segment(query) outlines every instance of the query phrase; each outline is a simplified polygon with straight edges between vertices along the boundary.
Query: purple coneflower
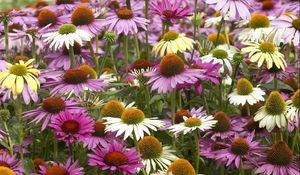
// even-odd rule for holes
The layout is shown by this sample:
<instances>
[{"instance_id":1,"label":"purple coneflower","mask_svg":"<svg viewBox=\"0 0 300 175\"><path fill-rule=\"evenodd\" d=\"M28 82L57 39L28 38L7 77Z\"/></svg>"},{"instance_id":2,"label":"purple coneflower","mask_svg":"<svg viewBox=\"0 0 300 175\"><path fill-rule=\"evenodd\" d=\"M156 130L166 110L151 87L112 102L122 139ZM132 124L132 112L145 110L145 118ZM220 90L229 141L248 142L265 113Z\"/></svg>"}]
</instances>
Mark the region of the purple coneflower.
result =
<instances>
[{"instance_id":1,"label":"purple coneflower","mask_svg":"<svg viewBox=\"0 0 300 175\"><path fill-rule=\"evenodd\" d=\"M48 167L40 165L39 167L39 171L36 173L31 173L31 175L84 175L83 169L82 167L78 167L78 161L76 161L72 164L71 158L70 160L69 158L66 164L67 165L65 165L61 163L52 163L52 166Z\"/></svg>"},{"instance_id":2,"label":"purple coneflower","mask_svg":"<svg viewBox=\"0 0 300 175\"><path fill-rule=\"evenodd\" d=\"M127 9L126 7L122 7L112 12L108 12L106 17L102 24L103 27L107 27L109 31L113 31L117 34L120 35L118 34L124 33L125 35L134 34L138 33L139 28L141 28L145 30L147 30L147 26L149 22L150 21L142 17L137 16L135 9Z\"/></svg>"},{"instance_id":3,"label":"purple coneflower","mask_svg":"<svg viewBox=\"0 0 300 175\"><path fill-rule=\"evenodd\" d=\"M266 175L295 175L299 174L300 170L299 166L299 162L297 162L297 158L293 154L293 153L286 143L284 141L280 141L274 144L273 144L271 149L267 151L265 155L263 155L259 161L259 166L256 171L256 173Z\"/></svg>"},{"instance_id":4,"label":"purple coneflower","mask_svg":"<svg viewBox=\"0 0 300 175\"><path fill-rule=\"evenodd\" d=\"M45 83L45 87L51 87L56 86L51 90L50 95L52 96L60 93L63 94L73 93L77 96L82 92L86 90L90 90L96 92L103 91L103 87L107 85L104 81L103 79L92 79L89 74L85 71L80 69L71 69L61 73L61 76L57 77L57 78Z\"/></svg>"},{"instance_id":5,"label":"purple coneflower","mask_svg":"<svg viewBox=\"0 0 300 175\"><path fill-rule=\"evenodd\" d=\"M43 10L39 12L37 17L37 21L36 25L41 28L46 27L45 31L43 32L51 32L56 31L59 27L61 25L67 23L71 22L70 21L69 17L65 15L65 16L62 15L60 16L56 13L50 10L46 9Z\"/></svg>"},{"instance_id":6,"label":"purple coneflower","mask_svg":"<svg viewBox=\"0 0 300 175\"><path fill-rule=\"evenodd\" d=\"M31 119L31 122L37 124L43 120L44 120L41 129L42 131L45 130L49 123L51 119L51 118L56 117L58 116L60 112L65 111L78 112L83 112L87 111L82 107L81 108L80 104L73 100L67 100L63 98L59 97L49 97L44 99L41 105L36 109L27 111L23 113L23 117L26 119Z\"/></svg>"},{"instance_id":7,"label":"purple coneflower","mask_svg":"<svg viewBox=\"0 0 300 175\"><path fill-rule=\"evenodd\" d=\"M250 12L249 8L252 6L250 5L254 2L251 0L206 0L206 3L209 4L215 4L215 10L217 11L221 11L224 15L228 13L231 20L232 19L238 19L240 18L245 19L249 19L251 15L250 16Z\"/></svg>"},{"instance_id":8,"label":"purple coneflower","mask_svg":"<svg viewBox=\"0 0 300 175\"><path fill-rule=\"evenodd\" d=\"M51 122L50 126L56 133L57 139L66 141L69 144L75 141L82 141L93 133L93 123L94 123L92 119L84 113L70 113L69 111L65 111L60 113L55 117L51 118Z\"/></svg>"},{"instance_id":9,"label":"purple coneflower","mask_svg":"<svg viewBox=\"0 0 300 175\"><path fill-rule=\"evenodd\" d=\"M11 156L7 153L4 153L0 154L0 167L5 166L3 167L7 167L15 173L15 175L23 175L25 171L24 170L21 166L21 161L18 159L17 159L16 155Z\"/></svg>"},{"instance_id":10,"label":"purple coneflower","mask_svg":"<svg viewBox=\"0 0 300 175\"><path fill-rule=\"evenodd\" d=\"M160 93L166 93L171 91L177 87L179 85L181 85L187 83L192 84L196 82L201 78L203 77L202 73L203 71L199 69L191 69L186 67L184 62L180 57L175 54L167 54L167 55L163 57L160 63L159 68L152 72L148 72L144 74L145 76L150 77L150 79L147 83L152 85L151 90L156 90Z\"/></svg>"},{"instance_id":11,"label":"purple coneflower","mask_svg":"<svg viewBox=\"0 0 300 175\"><path fill-rule=\"evenodd\" d=\"M150 13L159 15L161 19L165 22L169 22L168 21L174 24L176 23L178 19L182 19L192 15L190 12L190 8L187 6L186 5L183 9L181 6L183 2L183 0L158 0L150 3Z\"/></svg>"},{"instance_id":12,"label":"purple coneflower","mask_svg":"<svg viewBox=\"0 0 300 175\"><path fill-rule=\"evenodd\" d=\"M99 146L93 150L93 153L88 155L89 157L89 165L91 166L95 166L102 170L106 171L113 174L121 173L122 174L132 175L137 174L137 169L143 167L143 164L141 164L140 159L140 155L137 153L135 148L132 148L128 150L120 143L116 142L118 141L113 140L113 141L105 145L103 145L103 148Z\"/></svg>"},{"instance_id":13,"label":"purple coneflower","mask_svg":"<svg viewBox=\"0 0 300 175\"><path fill-rule=\"evenodd\" d=\"M261 74L258 74L257 78L260 83L269 83L273 81L275 77L279 80L282 81L286 79L288 79L292 78L300 71L299 68L297 68L290 64L291 65L287 65L287 67L283 70L273 65L272 68L269 69L265 67L265 69L264 67L260 73Z\"/></svg>"}]
</instances>

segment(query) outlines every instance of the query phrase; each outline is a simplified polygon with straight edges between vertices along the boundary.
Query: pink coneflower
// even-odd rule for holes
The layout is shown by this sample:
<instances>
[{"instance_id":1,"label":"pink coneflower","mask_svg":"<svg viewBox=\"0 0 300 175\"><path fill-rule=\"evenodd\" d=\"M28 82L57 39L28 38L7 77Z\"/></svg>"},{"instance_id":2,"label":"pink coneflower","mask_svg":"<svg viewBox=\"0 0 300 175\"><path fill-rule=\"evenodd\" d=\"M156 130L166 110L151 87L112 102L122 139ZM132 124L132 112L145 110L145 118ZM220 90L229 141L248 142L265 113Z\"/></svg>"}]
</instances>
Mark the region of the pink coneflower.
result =
<instances>
[{"instance_id":1,"label":"pink coneflower","mask_svg":"<svg viewBox=\"0 0 300 175\"><path fill-rule=\"evenodd\" d=\"M78 2L74 1L76 0L56 0L55 3L55 5L49 5L41 9L47 9L57 12L63 12L64 14L68 14L72 11L79 5L82 3Z\"/></svg>"},{"instance_id":2,"label":"pink coneflower","mask_svg":"<svg viewBox=\"0 0 300 175\"><path fill-rule=\"evenodd\" d=\"M37 26L42 28L47 26L47 27L44 32L52 32L56 31L59 27L61 25L67 23L71 22L70 21L69 17L65 15L59 15L51 10L45 9L38 13L37 20L36 26L37 24Z\"/></svg>"},{"instance_id":3,"label":"pink coneflower","mask_svg":"<svg viewBox=\"0 0 300 175\"><path fill-rule=\"evenodd\" d=\"M7 167L13 171L16 175L23 175L25 171L24 170L21 166L21 161L18 159L17 159L16 155L11 156L7 153L6 155L6 153L2 153L1 155L0 153L0 167L2 166Z\"/></svg>"},{"instance_id":4,"label":"pink coneflower","mask_svg":"<svg viewBox=\"0 0 300 175\"><path fill-rule=\"evenodd\" d=\"M69 158L67 162L65 165L61 163L52 163L52 165L48 167L40 165L39 167L39 171L36 173L31 173L31 175L84 175L83 169L82 167L78 167L78 161L76 161L72 164L71 158L70 160Z\"/></svg>"},{"instance_id":5,"label":"pink coneflower","mask_svg":"<svg viewBox=\"0 0 300 175\"><path fill-rule=\"evenodd\" d=\"M93 133L93 125L94 123L92 119L84 113L70 113L69 111L65 111L60 113L55 117L51 118L51 122L50 127L56 132L56 136L58 140L63 140L69 144L75 141L82 141Z\"/></svg>"},{"instance_id":6,"label":"pink coneflower","mask_svg":"<svg viewBox=\"0 0 300 175\"><path fill-rule=\"evenodd\" d=\"M105 145L109 142L114 138L115 140L115 134L114 134L110 132L105 132L106 125L102 122L99 121L94 123L94 131L91 136L87 137L83 140L83 145L89 149L93 149L97 147L100 143L100 145Z\"/></svg>"},{"instance_id":7,"label":"pink coneflower","mask_svg":"<svg viewBox=\"0 0 300 175\"><path fill-rule=\"evenodd\" d=\"M32 99L33 102L38 102L39 99L38 94L37 92L32 92L26 83L25 85L24 83L24 88L22 92L22 95L20 97L23 99L24 103L28 105ZM7 101L11 99L16 100L17 98L17 96L15 96L12 94L12 90L11 89L1 88L0 86L0 94L2 94L2 96L0 98L1 99L0 101Z\"/></svg>"},{"instance_id":8,"label":"pink coneflower","mask_svg":"<svg viewBox=\"0 0 300 175\"><path fill-rule=\"evenodd\" d=\"M284 30L283 37L284 43L288 43L292 42L294 46L299 46L300 40L300 16L293 14L289 13L281 15L279 18L278 18L272 21L271 23L275 28L282 29Z\"/></svg>"},{"instance_id":9,"label":"pink coneflower","mask_svg":"<svg viewBox=\"0 0 300 175\"><path fill-rule=\"evenodd\" d=\"M241 127L240 122L232 118L228 117L226 113L222 112L218 112L214 114L214 120L216 120L218 121L212 131L209 131L205 134L208 136L212 139L215 140L219 138L223 140L232 137L238 132L243 130L242 125Z\"/></svg>"},{"instance_id":10,"label":"pink coneflower","mask_svg":"<svg viewBox=\"0 0 300 175\"><path fill-rule=\"evenodd\" d=\"M274 65L271 69L263 68L261 72L258 74L257 79L260 83L269 83L273 81L275 77L279 80L284 81L285 79L289 79L295 77L295 76L300 70L292 65L287 65L287 66L285 69L285 70L280 69L275 66Z\"/></svg>"},{"instance_id":11,"label":"pink coneflower","mask_svg":"<svg viewBox=\"0 0 300 175\"><path fill-rule=\"evenodd\" d=\"M219 160L222 162L227 166L235 167L237 169L241 168L241 163L245 164L244 163L244 161L251 162L251 164L255 164L256 160L255 158L262 155L262 153L260 152L263 147L261 146L259 141L255 141L254 138L254 132L244 138L238 135L234 135L236 136L232 139L229 139L229 143L225 143L226 148L215 151L215 157L213 157L217 160Z\"/></svg>"},{"instance_id":12,"label":"pink coneflower","mask_svg":"<svg viewBox=\"0 0 300 175\"><path fill-rule=\"evenodd\" d=\"M14 9L12 10L8 13L11 17L12 17L11 22L15 24L26 25L31 25L35 23L36 22L36 18L33 16L36 11L34 10L29 11L25 9L18 10Z\"/></svg>"},{"instance_id":13,"label":"pink coneflower","mask_svg":"<svg viewBox=\"0 0 300 175\"><path fill-rule=\"evenodd\" d=\"M158 0L150 3L150 13L159 15L161 19L165 22L169 21L170 22L174 24L176 23L178 19L182 19L187 18L187 17L193 15L190 13L190 9L188 6L182 7L183 0Z\"/></svg>"},{"instance_id":14,"label":"pink coneflower","mask_svg":"<svg viewBox=\"0 0 300 175\"><path fill-rule=\"evenodd\" d=\"M93 150L93 154L89 154L89 165L91 166L95 166L102 170L106 171L111 174L117 174L119 173L128 175L132 175L137 174L137 169L143 167L143 164L141 164L140 155L137 153L135 148L132 148L128 150L120 143L116 142L118 141L113 140L113 141L107 144L108 145L103 145L103 148L99 146L95 149Z\"/></svg>"},{"instance_id":15,"label":"pink coneflower","mask_svg":"<svg viewBox=\"0 0 300 175\"><path fill-rule=\"evenodd\" d=\"M90 33L94 36L95 36L100 33L101 33L102 28L101 23L102 23L101 20L95 18L100 14L94 14L94 13L89 7L85 6L78 6L73 12L71 16L71 22L79 29L85 30L86 31Z\"/></svg>"},{"instance_id":16,"label":"pink coneflower","mask_svg":"<svg viewBox=\"0 0 300 175\"><path fill-rule=\"evenodd\" d=\"M293 154L293 153L286 143L284 141L280 141L274 144L273 144L271 149L267 151L265 155L263 155L259 161L259 166L256 171L256 173L266 175L295 175L299 174L300 170L299 166L299 162L297 162L297 158Z\"/></svg>"},{"instance_id":17,"label":"pink coneflower","mask_svg":"<svg viewBox=\"0 0 300 175\"><path fill-rule=\"evenodd\" d=\"M206 0L206 3L209 4L214 4L215 6L215 10L218 11L222 12L224 15L228 13L231 20L232 19L238 19L240 18L245 19L249 19L251 16L249 9L251 6L253 2L252 0Z\"/></svg>"},{"instance_id":18,"label":"pink coneflower","mask_svg":"<svg viewBox=\"0 0 300 175\"><path fill-rule=\"evenodd\" d=\"M106 84L103 79L92 79L89 74L85 71L80 69L71 69L64 72L61 72L61 76L60 76L53 80L45 83L45 87L51 87L56 86L51 90L50 95L52 96L60 93L63 94L73 93L77 96L82 92L86 90L95 91L95 92L99 92L104 90L103 87L108 85Z\"/></svg>"},{"instance_id":19,"label":"pink coneflower","mask_svg":"<svg viewBox=\"0 0 300 175\"><path fill-rule=\"evenodd\" d=\"M63 111L70 111L79 113L86 112L85 108L81 107L80 104L73 100L67 100L63 98L59 97L49 97L44 99L41 105L36 109L27 111L23 113L23 117L26 119L30 119L32 124L33 123L37 124L43 120L44 120L41 129L42 131L45 130L49 123L51 119L51 118L59 116L59 113Z\"/></svg>"},{"instance_id":20,"label":"pink coneflower","mask_svg":"<svg viewBox=\"0 0 300 175\"><path fill-rule=\"evenodd\" d=\"M257 2L257 3L254 8L255 8L254 13L257 14L264 14L268 16L279 16L282 12L283 8L283 4L282 4L281 0L262 0L261 2Z\"/></svg>"},{"instance_id":21,"label":"pink coneflower","mask_svg":"<svg viewBox=\"0 0 300 175\"><path fill-rule=\"evenodd\" d=\"M144 74L145 76L150 77L150 79L147 83L152 85L151 90L156 90L160 93L166 93L171 91L177 87L178 85L182 85L185 83L193 84L194 83L202 77L203 77L202 72L202 70L198 69L191 69L186 67L183 60L178 56L175 54L167 54L167 55L163 57L160 63L159 68L152 72L148 72Z\"/></svg>"},{"instance_id":22,"label":"pink coneflower","mask_svg":"<svg viewBox=\"0 0 300 175\"><path fill-rule=\"evenodd\" d=\"M103 27L107 27L109 31L113 31L117 34L119 35L119 34L123 33L126 35L134 34L138 33L139 28L142 28L143 30L147 30L147 26L149 22L150 21L142 17L137 16L135 9L128 9L125 7L121 7L115 11L106 13L106 19L102 21L102 25Z\"/></svg>"}]
</instances>

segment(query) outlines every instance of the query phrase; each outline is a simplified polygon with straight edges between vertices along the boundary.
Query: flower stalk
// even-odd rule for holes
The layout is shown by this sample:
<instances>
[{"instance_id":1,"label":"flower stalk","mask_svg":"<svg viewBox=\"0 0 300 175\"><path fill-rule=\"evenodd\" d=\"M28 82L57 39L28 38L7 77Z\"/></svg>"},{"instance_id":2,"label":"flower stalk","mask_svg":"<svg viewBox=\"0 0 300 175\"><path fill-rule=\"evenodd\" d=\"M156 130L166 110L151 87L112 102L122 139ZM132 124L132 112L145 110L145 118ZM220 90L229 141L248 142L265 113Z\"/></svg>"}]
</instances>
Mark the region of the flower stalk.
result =
<instances>
[{"instance_id":1,"label":"flower stalk","mask_svg":"<svg viewBox=\"0 0 300 175\"><path fill-rule=\"evenodd\" d=\"M73 46L70 45L69 50L69 55L71 63L71 69L75 69L75 59L74 50Z\"/></svg>"}]
</instances>

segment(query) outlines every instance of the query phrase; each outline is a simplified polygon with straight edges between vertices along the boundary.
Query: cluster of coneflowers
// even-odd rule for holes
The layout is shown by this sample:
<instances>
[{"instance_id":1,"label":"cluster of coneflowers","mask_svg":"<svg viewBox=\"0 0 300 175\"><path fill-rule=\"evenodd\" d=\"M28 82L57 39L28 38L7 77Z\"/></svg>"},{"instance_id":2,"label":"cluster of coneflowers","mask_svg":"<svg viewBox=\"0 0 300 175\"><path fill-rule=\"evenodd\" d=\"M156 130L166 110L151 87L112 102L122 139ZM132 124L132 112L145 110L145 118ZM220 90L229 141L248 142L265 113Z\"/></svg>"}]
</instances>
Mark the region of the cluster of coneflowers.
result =
<instances>
[{"instance_id":1,"label":"cluster of coneflowers","mask_svg":"<svg viewBox=\"0 0 300 175\"><path fill-rule=\"evenodd\" d=\"M224 175L229 174L298 175L300 171L299 161L300 145L299 123L300 117L300 2L289 0L77 0L63 0L49 1L39 0L22 8L6 10L0 13L0 175L162 175Z\"/></svg>"}]
</instances>

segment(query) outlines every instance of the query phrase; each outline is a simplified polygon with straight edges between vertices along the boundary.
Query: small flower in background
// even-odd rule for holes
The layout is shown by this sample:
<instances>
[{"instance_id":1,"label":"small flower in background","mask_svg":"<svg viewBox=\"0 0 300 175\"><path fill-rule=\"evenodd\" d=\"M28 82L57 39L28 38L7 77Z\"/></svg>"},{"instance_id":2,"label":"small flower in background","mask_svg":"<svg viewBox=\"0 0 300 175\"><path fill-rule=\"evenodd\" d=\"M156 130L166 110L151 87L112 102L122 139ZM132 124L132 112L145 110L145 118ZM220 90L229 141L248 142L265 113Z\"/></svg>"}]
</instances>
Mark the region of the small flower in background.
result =
<instances>
[{"instance_id":1,"label":"small flower in background","mask_svg":"<svg viewBox=\"0 0 300 175\"><path fill-rule=\"evenodd\" d=\"M129 109L125 109L121 116L121 118L107 117L103 118L106 122L105 121L106 127L105 131L116 132L117 137L123 134L124 134L123 139L126 140L129 136L134 135L134 139L138 141L144 137L144 133L148 134L146 135L151 135L149 131L157 131L157 128L159 128L163 126L163 122L154 117L152 118L146 118L144 112L136 108L127 108Z\"/></svg>"},{"instance_id":2,"label":"small flower in background","mask_svg":"<svg viewBox=\"0 0 300 175\"><path fill-rule=\"evenodd\" d=\"M265 61L266 64L268 69L272 68L273 65L276 65L276 67L284 70L287 66L287 64L282 53L279 52L279 47L277 46L273 43L269 41L252 42L248 42L250 41L242 43L247 47L242 48L242 53L249 53L250 61L253 62L258 62L258 67L261 67Z\"/></svg>"},{"instance_id":3,"label":"small flower in background","mask_svg":"<svg viewBox=\"0 0 300 175\"><path fill-rule=\"evenodd\" d=\"M83 41L90 41L92 37L89 33L83 30L77 28L75 25L71 24L64 24L60 26L57 32L52 32L44 34L42 37L45 38L44 41L46 44L50 44L49 47L54 49L55 50L56 50L63 47L64 46L66 46L69 51L70 46L72 46L73 47L75 42L76 42L81 46L83 45Z\"/></svg>"},{"instance_id":4,"label":"small flower in background","mask_svg":"<svg viewBox=\"0 0 300 175\"><path fill-rule=\"evenodd\" d=\"M238 80L236 87L232 93L228 95L229 101L231 104L238 105L243 105L247 104L251 105L255 104L260 101L264 101L264 99L263 95L265 95L265 92L263 91L258 87L254 88L250 81L244 78L242 78Z\"/></svg>"},{"instance_id":5,"label":"small flower in background","mask_svg":"<svg viewBox=\"0 0 300 175\"><path fill-rule=\"evenodd\" d=\"M297 161L298 157L294 156L292 151L284 141L278 141L272 145L272 148L267 151L265 155L262 155L258 163L260 165L259 166L255 172L260 174L267 175L271 174L275 175L277 174L284 175L294 175L298 174L300 170L299 165Z\"/></svg>"},{"instance_id":6,"label":"small flower in background","mask_svg":"<svg viewBox=\"0 0 300 175\"><path fill-rule=\"evenodd\" d=\"M172 30L172 31L167 32L163 35L162 40L161 40L153 47L153 51L154 51L156 55L158 55L160 51L160 56L162 57L165 55L170 53L177 54L177 52L183 53L184 52L187 50L191 50L193 48L193 44L196 43L191 39L187 37L185 37L185 34L176 32L177 31Z\"/></svg>"},{"instance_id":7,"label":"small flower in background","mask_svg":"<svg viewBox=\"0 0 300 175\"><path fill-rule=\"evenodd\" d=\"M162 146L162 145L158 139L152 136L146 136L138 142L138 145L139 151L142 157L142 163L144 164L145 168L147 174L150 174L150 172L156 172L160 170L165 171L167 170L169 166L174 160L179 159L175 154L175 153L174 149L173 151L170 146Z\"/></svg>"},{"instance_id":8,"label":"small flower in background","mask_svg":"<svg viewBox=\"0 0 300 175\"><path fill-rule=\"evenodd\" d=\"M123 115L122 114L125 110L125 106L123 104L116 100L111 100L104 104L104 105L100 112L100 116L103 118L108 117L114 117L119 118Z\"/></svg>"},{"instance_id":9,"label":"small flower in background","mask_svg":"<svg viewBox=\"0 0 300 175\"><path fill-rule=\"evenodd\" d=\"M286 128L289 120L291 119L286 116L286 114L287 110L285 102L282 97L278 91L272 91L269 95L266 101L264 106L259 109L255 115L254 119L255 121L259 121L259 125L261 128L264 127L270 132L277 126L279 128Z\"/></svg>"},{"instance_id":10,"label":"small flower in background","mask_svg":"<svg viewBox=\"0 0 300 175\"><path fill-rule=\"evenodd\" d=\"M159 15L162 20L166 23L170 23L174 24L176 23L178 19L183 19L193 15L190 13L190 9L188 6L182 7L181 7L184 1L182 0L157 0L155 1L151 1L150 6L150 13L153 14Z\"/></svg>"},{"instance_id":11,"label":"small flower in background","mask_svg":"<svg viewBox=\"0 0 300 175\"><path fill-rule=\"evenodd\" d=\"M11 173L12 172L14 173L11 175L23 175L25 171L22 166L21 163L21 161L15 156L17 155L12 155L12 156L7 153L3 153L1 154L0 155L0 161L1 163L0 168L2 167L6 167L9 169L2 169L2 171ZM6 175L5 173L4 175ZM3 165L5 166L2 166Z\"/></svg>"},{"instance_id":12,"label":"small flower in background","mask_svg":"<svg viewBox=\"0 0 300 175\"><path fill-rule=\"evenodd\" d=\"M167 171L167 175L184 175L182 174L189 175L196 175L195 169L193 167L186 159L177 159L179 160L175 160L169 167Z\"/></svg>"},{"instance_id":13,"label":"small flower in background","mask_svg":"<svg viewBox=\"0 0 300 175\"><path fill-rule=\"evenodd\" d=\"M98 167L100 169L109 173L118 173L132 175L136 174L138 170L136 169L141 168L143 168L143 164L140 163L140 157L138 153L136 152L135 148L127 149L120 143L114 140L111 141L111 142L101 146L99 146L92 151L94 152L88 155L89 159L89 165L92 166Z\"/></svg>"},{"instance_id":14,"label":"small flower in background","mask_svg":"<svg viewBox=\"0 0 300 175\"><path fill-rule=\"evenodd\" d=\"M39 166L40 169L39 169L37 173L31 173L31 175L66 175L64 174L73 175L84 175L83 169L82 167L78 167L78 160L76 160L73 164L71 160L72 159L68 159L65 165L61 163L51 163L51 166L47 167L43 166Z\"/></svg>"},{"instance_id":15,"label":"small flower in background","mask_svg":"<svg viewBox=\"0 0 300 175\"><path fill-rule=\"evenodd\" d=\"M58 140L62 140L66 142L67 144L71 144L73 142L77 142L84 141L84 139L92 134L94 130L93 125L94 123L92 119L84 113L72 113L68 111L67 111L59 113L56 117L51 118L51 124L49 125L54 131Z\"/></svg>"}]
</instances>

